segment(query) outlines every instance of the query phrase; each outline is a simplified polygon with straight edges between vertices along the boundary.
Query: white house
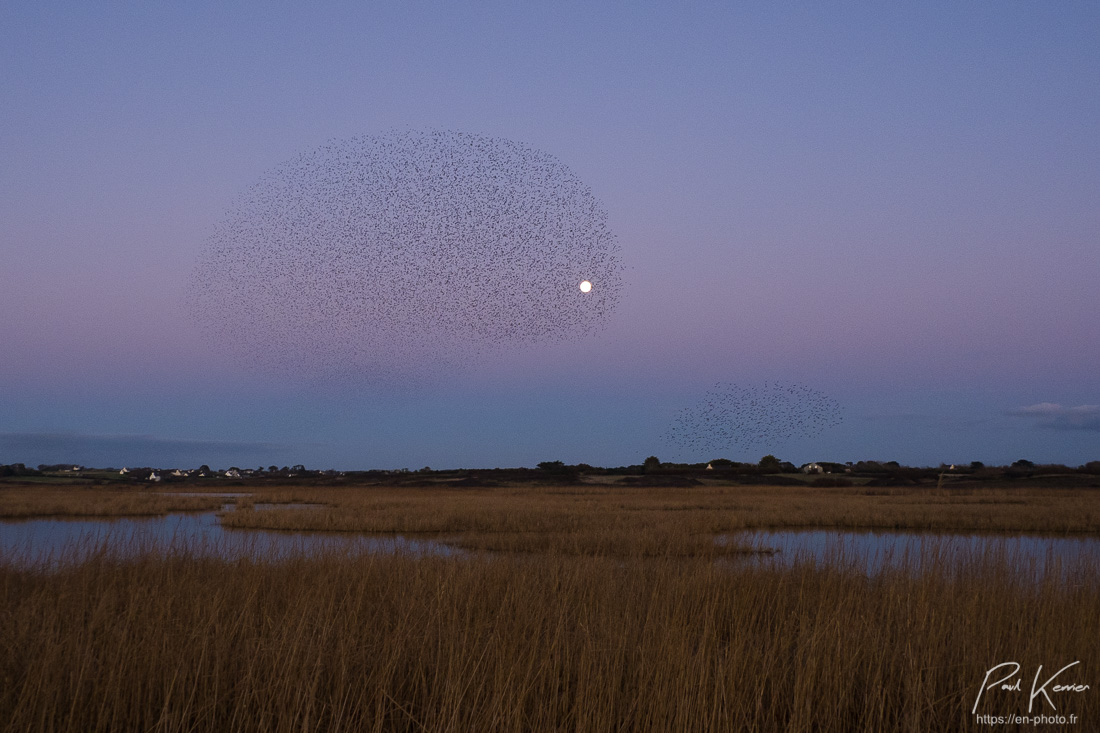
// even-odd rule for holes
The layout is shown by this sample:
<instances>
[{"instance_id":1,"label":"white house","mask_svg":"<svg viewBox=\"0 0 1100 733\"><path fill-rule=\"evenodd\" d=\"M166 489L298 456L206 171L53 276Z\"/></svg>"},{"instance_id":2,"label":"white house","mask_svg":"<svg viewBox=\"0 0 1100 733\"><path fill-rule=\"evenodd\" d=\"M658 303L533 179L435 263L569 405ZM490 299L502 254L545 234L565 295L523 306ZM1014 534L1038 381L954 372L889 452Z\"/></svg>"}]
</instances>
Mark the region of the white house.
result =
<instances>
[{"instance_id":1,"label":"white house","mask_svg":"<svg viewBox=\"0 0 1100 733\"><path fill-rule=\"evenodd\" d=\"M157 471L153 471L148 478L149 481L154 482L161 482L162 478Z\"/></svg>"},{"instance_id":2,"label":"white house","mask_svg":"<svg viewBox=\"0 0 1100 733\"><path fill-rule=\"evenodd\" d=\"M125 467L120 470L120 475L124 475L129 473L131 471L126 467Z\"/></svg>"}]
</instances>

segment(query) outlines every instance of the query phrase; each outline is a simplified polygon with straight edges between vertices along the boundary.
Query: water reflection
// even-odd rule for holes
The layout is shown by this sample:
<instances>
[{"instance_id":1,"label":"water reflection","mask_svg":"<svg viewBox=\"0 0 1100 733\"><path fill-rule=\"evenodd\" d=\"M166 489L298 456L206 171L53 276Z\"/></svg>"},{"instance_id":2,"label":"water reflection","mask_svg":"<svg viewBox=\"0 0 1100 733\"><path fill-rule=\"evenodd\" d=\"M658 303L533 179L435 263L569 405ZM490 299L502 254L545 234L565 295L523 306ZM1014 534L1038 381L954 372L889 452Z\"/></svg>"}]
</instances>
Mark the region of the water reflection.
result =
<instances>
[{"instance_id":1,"label":"water reflection","mask_svg":"<svg viewBox=\"0 0 1100 733\"><path fill-rule=\"evenodd\" d=\"M0 561L23 566L50 566L79 562L95 554L126 558L150 551L206 557L271 559L327 553L366 554L398 554L452 556L464 551L432 539L410 539L401 535L301 532L224 528L213 511L141 518L37 519L0 521ZM970 568L993 564L1023 578L1041 579L1052 573L1070 583L1096 583L1100 575L1100 536L1057 537L1030 535L996 535L818 530L759 530L719 536L715 541L755 549L756 553L733 556L723 562L756 563L786 568L802 561L875 575L891 568L914 572L933 567L951 573L965 573ZM322 508L323 504L255 503L253 509L261 511ZM241 511L226 503L222 511Z\"/></svg>"},{"instance_id":2,"label":"water reflection","mask_svg":"<svg viewBox=\"0 0 1100 733\"><path fill-rule=\"evenodd\" d=\"M893 531L889 532L818 530L759 530L720 536L718 542L735 544L767 552L748 556L741 560L788 567L799 561L857 570L872 575L894 567L916 572L932 567L960 570L985 564L996 564L1011 568L1016 574L1040 578L1053 571L1068 578L1088 575L1095 578L1100 561L1100 538L1086 536L1058 537L1030 535L951 534Z\"/></svg>"},{"instance_id":3,"label":"water reflection","mask_svg":"<svg viewBox=\"0 0 1100 733\"><path fill-rule=\"evenodd\" d=\"M133 556L149 551L207 557L273 559L299 555L316 555L325 553L372 554L453 555L461 551L435 540L408 538L400 535L370 536L355 534L316 533L226 529L219 524L216 513L175 514L151 518L81 519L33 519L0 522L0 561L9 561L21 566L48 566L81 561L91 556L101 554L117 557ZM280 507L299 508L283 504L264 508Z\"/></svg>"}]
</instances>

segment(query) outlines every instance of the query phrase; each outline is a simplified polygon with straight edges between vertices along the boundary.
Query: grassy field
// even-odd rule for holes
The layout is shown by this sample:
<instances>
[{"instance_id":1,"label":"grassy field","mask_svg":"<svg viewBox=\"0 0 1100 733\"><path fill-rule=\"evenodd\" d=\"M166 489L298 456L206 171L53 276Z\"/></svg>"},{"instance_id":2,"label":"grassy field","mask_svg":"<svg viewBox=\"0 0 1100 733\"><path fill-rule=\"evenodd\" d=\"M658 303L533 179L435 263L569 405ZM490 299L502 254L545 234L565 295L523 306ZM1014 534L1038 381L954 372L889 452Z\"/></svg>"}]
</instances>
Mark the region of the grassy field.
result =
<instances>
[{"instance_id":1,"label":"grassy field","mask_svg":"<svg viewBox=\"0 0 1100 733\"><path fill-rule=\"evenodd\" d=\"M306 494L274 494L276 500L287 501L293 497L327 504L325 509L227 513L221 520L226 527L454 535L467 547L498 550L566 550L575 543L600 546L600 537L629 554L630 548L650 554L664 554L659 548L702 540L700 547L707 545L716 534L756 528L830 527L848 529L900 529L993 532L1100 533L1100 490L1025 489L916 489L719 486L659 488L578 485L574 486L471 489L373 487L319 490Z\"/></svg>"},{"instance_id":2,"label":"grassy field","mask_svg":"<svg viewBox=\"0 0 1100 733\"><path fill-rule=\"evenodd\" d=\"M439 535L473 550L462 557L326 556L263 562L149 554L126 560L98 558L47 573L0 563L0 731L432 730L610 730L909 731L987 730L970 713L986 671L1000 662L1020 662L1023 693L990 690L979 712L1025 714L1031 679L1042 664L1045 678L1072 661L1081 662L1058 681L1089 684L1089 691L1053 694L1058 713L1078 715L1076 730L1100 729L1100 558L1069 582L1028 578L999 556L894 569L873 577L807 564L778 568L716 558L713 535L746 527L838 526L1096 533L1100 522L1100 492L1029 489L970 490L755 487L624 488L580 485L481 489L292 488L256 492L252 501L322 501L325 509L230 512L225 524ZM157 504L166 497L57 488L13 487L0 492L2 516L81 515L207 507Z\"/></svg>"},{"instance_id":3,"label":"grassy field","mask_svg":"<svg viewBox=\"0 0 1100 733\"><path fill-rule=\"evenodd\" d=\"M672 556L720 554L738 550L714 545L714 536L744 529L815 527L850 529L932 530L978 532L1100 533L1100 490L1032 487L947 489L786 486L739 486L639 487L580 483L573 485L522 485L486 488L362 486L347 487L301 486L266 488L261 484L230 487L252 495L233 500L214 496L175 496L159 490L74 489L69 487L15 486L0 491L0 519L57 516L135 516L218 509L226 502L236 502L238 510L222 514L221 523L230 528L430 535L473 550L575 554ZM289 509L277 512L246 511L255 502L324 504L323 508Z\"/></svg>"},{"instance_id":4,"label":"grassy field","mask_svg":"<svg viewBox=\"0 0 1100 733\"><path fill-rule=\"evenodd\" d=\"M148 490L93 488L74 489L57 485L13 485L0 490L0 520L52 517L99 517L156 516L173 512L208 511L221 508L227 500L216 496L182 496Z\"/></svg>"}]
</instances>

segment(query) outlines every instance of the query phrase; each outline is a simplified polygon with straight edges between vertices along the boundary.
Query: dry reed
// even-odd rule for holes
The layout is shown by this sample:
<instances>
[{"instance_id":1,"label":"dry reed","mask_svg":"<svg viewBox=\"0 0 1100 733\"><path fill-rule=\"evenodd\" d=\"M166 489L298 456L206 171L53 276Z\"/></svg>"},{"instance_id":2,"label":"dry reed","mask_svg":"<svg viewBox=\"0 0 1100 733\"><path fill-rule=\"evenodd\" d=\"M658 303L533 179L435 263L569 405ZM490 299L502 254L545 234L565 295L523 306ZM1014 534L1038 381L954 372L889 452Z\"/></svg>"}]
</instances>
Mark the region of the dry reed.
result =
<instances>
[{"instance_id":1,"label":"dry reed","mask_svg":"<svg viewBox=\"0 0 1100 733\"><path fill-rule=\"evenodd\" d=\"M993 554L956 563L934 552L912 567L892 567L873 577L813 564L773 567L721 557L712 537L746 527L811 526L1096 531L1099 492L987 490L960 493L896 490L874 495L858 489L711 487L664 489L580 486L538 490L527 487L475 490L365 488L256 492L252 501L320 501L327 508L229 512L221 520L231 526L445 534L466 547L503 551L446 558L405 555L339 555L222 561L187 552L166 557L151 550L128 559L104 554L48 572L0 561L0 731L583 730L931 731L986 730L969 712L986 670L1002 661L1020 662L1025 686L1040 664L1049 672L1080 659L1074 679L1096 688L1100 682L1100 559L1076 570L1068 582L1056 571L1037 578L1020 572L1009 557ZM1100 698L1093 690L1055 697L1059 713L1079 715L1080 731L1100 726ZM1026 696L990 692L991 712L1026 712Z\"/></svg>"},{"instance_id":2,"label":"dry reed","mask_svg":"<svg viewBox=\"0 0 1100 733\"><path fill-rule=\"evenodd\" d=\"M446 730L613 730L914 731L979 729L969 711L986 669L1001 661L1019 661L1029 670L1081 660L1082 681L1093 684L1100 669L1100 640L1094 623L1100 604L1100 573L1092 566L1089 586L1025 582L996 562L868 577L804 565L783 570L682 559L620 560L588 557L472 556L458 559L387 556L298 558L276 564L147 555L126 562L97 559L50 574L1 567L0 729L15 731ZM1058 697L1059 710L1100 722L1100 698L1087 694Z\"/></svg>"}]
</instances>

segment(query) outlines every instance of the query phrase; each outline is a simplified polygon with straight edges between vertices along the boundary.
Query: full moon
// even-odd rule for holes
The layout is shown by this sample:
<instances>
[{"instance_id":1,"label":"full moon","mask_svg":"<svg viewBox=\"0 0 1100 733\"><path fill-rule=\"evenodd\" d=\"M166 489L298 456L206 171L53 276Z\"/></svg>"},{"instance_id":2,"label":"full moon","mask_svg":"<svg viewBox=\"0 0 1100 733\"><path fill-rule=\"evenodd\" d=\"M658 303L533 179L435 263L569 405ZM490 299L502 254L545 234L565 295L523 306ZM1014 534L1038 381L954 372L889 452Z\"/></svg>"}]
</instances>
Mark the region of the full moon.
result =
<instances>
[{"instance_id":1,"label":"full moon","mask_svg":"<svg viewBox=\"0 0 1100 733\"><path fill-rule=\"evenodd\" d=\"M309 383L360 384L382 389L437 381L453 371L482 364L489 353L511 347L566 340L601 328L616 304L623 277L617 243L601 204L583 182L554 156L506 139L442 130L392 132L327 142L271 169L235 199L210 236L192 276L187 303L197 324L213 342L232 344L231 351L260 371ZM567 283L579 274L583 299L570 294Z\"/></svg>"},{"instance_id":2,"label":"full moon","mask_svg":"<svg viewBox=\"0 0 1100 733\"><path fill-rule=\"evenodd\" d=\"M579 284L579 288L581 292L588 293L592 288L592 284L588 280L584 280Z\"/></svg>"}]
</instances>

